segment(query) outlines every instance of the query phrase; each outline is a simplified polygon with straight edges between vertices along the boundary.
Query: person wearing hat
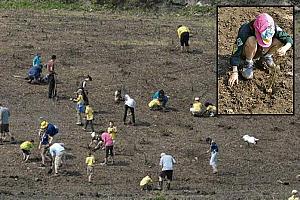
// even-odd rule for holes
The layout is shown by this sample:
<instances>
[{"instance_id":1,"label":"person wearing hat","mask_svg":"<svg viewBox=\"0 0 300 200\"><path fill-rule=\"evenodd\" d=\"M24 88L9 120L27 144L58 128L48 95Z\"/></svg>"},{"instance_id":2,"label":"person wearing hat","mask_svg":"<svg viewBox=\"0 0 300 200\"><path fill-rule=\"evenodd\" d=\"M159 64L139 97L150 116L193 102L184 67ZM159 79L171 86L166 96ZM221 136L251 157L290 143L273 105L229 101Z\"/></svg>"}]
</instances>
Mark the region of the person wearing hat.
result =
<instances>
[{"instance_id":1,"label":"person wearing hat","mask_svg":"<svg viewBox=\"0 0 300 200\"><path fill-rule=\"evenodd\" d=\"M206 138L206 142L210 145L210 149L206 152L210 153L209 152L211 153L210 164L211 165L213 170L213 174L216 174L218 172L217 167L217 162L218 150L219 152L218 146L215 141L214 141L210 138L208 138L210 137Z\"/></svg>"},{"instance_id":2,"label":"person wearing hat","mask_svg":"<svg viewBox=\"0 0 300 200\"><path fill-rule=\"evenodd\" d=\"M298 191L296 190L292 190L292 196L287 199L289 200L299 200Z\"/></svg>"},{"instance_id":3,"label":"person wearing hat","mask_svg":"<svg viewBox=\"0 0 300 200\"><path fill-rule=\"evenodd\" d=\"M27 162L29 158L30 152L34 147L34 140L30 140L32 141L26 141L22 143L21 142L20 148L22 151L23 157L23 161L26 162Z\"/></svg>"},{"instance_id":4,"label":"person wearing hat","mask_svg":"<svg viewBox=\"0 0 300 200\"><path fill-rule=\"evenodd\" d=\"M59 130L58 127L50 123L49 123L45 120L43 120L40 125L39 137L40 136L41 138L41 135L45 133L46 134L49 136L49 142L51 145L54 136L57 134L58 134Z\"/></svg>"},{"instance_id":5,"label":"person wearing hat","mask_svg":"<svg viewBox=\"0 0 300 200\"><path fill-rule=\"evenodd\" d=\"M123 120L125 126L126 125L126 121L128 110L129 108L132 116L132 124L134 127L135 123L135 113L136 103L134 99L132 98L127 94L124 96L125 102L125 106L124 106L125 108Z\"/></svg>"},{"instance_id":6,"label":"person wearing hat","mask_svg":"<svg viewBox=\"0 0 300 200\"><path fill-rule=\"evenodd\" d=\"M229 79L229 85L232 86L236 83L238 85L238 67L242 65L242 59L245 63L242 69L242 76L246 79L253 79L253 70L254 64L253 59L260 58L260 61L266 62L267 67L271 70L279 70L278 66L274 63L273 58L273 54L277 53L279 57L280 56L284 56L293 44L293 40L291 36L280 28L274 21L270 15L266 13L263 13L258 15L255 19L250 22L244 23L240 28L238 34L230 60L230 63L233 69Z\"/></svg>"},{"instance_id":7,"label":"person wearing hat","mask_svg":"<svg viewBox=\"0 0 300 200\"><path fill-rule=\"evenodd\" d=\"M194 102L192 105L191 109L190 107L190 112L191 112L193 116L200 116L201 114L202 106L202 102L201 104L200 99L199 97L195 97Z\"/></svg>"},{"instance_id":8,"label":"person wearing hat","mask_svg":"<svg viewBox=\"0 0 300 200\"><path fill-rule=\"evenodd\" d=\"M53 143L55 144L51 144L49 148L49 153L50 153L52 157L51 161L52 159L52 164L51 168L53 167L53 163L54 165L55 175L58 175L58 170L62 163L62 157L64 156L65 152L64 144L62 143Z\"/></svg>"},{"instance_id":9,"label":"person wearing hat","mask_svg":"<svg viewBox=\"0 0 300 200\"><path fill-rule=\"evenodd\" d=\"M160 166L162 166L162 170L159 176L159 189L162 190L163 188L163 181L166 177L167 179L167 188L169 191L170 187L170 184L172 180L173 176L173 166L176 162L174 158L170 155L168 155L165 153L161 153L160 158Z\"/></svg>"},{"instance_id":10,"label":"person wearing hat","mask_svg":"<svg viewBox=\"0 0 300 200\"><path fill-rule=\"evenodd\" d=\"M76 124L81 126L82 124L83 126L82 119L82 113L86 112L85 111L84 100L83 101L82 89L78 89L76 93L77 93L77 98L73 98L69 99L75 102L77 102L76 110L77 112L77 120Z\"/></svg>"},{"instance_id":11,"label":"person wearing hat","mask_svg":"<svg viewBox=\"0 0 300 200\"><path fill-rule=\"evenodd\" d=\"M100 135L95 133L96 132L92 132L91 135L91 141L88 146L88 148L92 148L92 145L95 144L94 150L95 150L99 149L102 143L102 140Z\"/></svg>"},{"instance_id":12,"label":"person wearing hat","mask_svg":"<svg viewBox=\"0 0 300 200\"><path fill-rule=\"evenodd\" d=\"M184 51L186 47L186 51L189 52L189 35L190 31L188 27L181 25L180 24L177 28L177 33L180 40L181 52L185 52Z\"/></svg>"}]
</instances>

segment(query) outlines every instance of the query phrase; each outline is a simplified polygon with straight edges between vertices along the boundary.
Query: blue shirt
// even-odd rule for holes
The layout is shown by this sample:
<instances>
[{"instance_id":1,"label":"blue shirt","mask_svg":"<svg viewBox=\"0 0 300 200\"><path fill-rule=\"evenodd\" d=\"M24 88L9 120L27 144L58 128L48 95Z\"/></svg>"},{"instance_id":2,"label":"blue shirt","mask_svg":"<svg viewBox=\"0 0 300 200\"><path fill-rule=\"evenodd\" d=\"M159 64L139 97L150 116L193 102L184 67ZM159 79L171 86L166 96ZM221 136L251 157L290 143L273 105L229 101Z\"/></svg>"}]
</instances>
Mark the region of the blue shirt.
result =
<instances>
[{"instance_id":1,"label":"blue shirt","mask_svg":"<svg viewBox=\"0 0 300 200\"><path fill-rule=\"evenodd\" d=\"M159 99L161 97L160 92L161 91L159 91L155 92L155 93L152 97L152 99Z\"/></svg>"},{"instance_id":2,"label":"blue shirt","mask_svg":"<svg viewBox=\"0 0 300 200\"><path fill-rule=\"evenodd\" d=\"M40 66L34 66L30 68L28 72L28 76L30 76L35 78L39 78L41 74L42 70Z\"/></svg>"},{"instance_id":3,"label":"blue shirt","mask_svg":"<svg viewBox=\"0 0 300 200\"><path fill-rule=\"evenodd\" d=\"M40 66L41 64L41 57L38 55L36 55L33 60L33 65L31 66Z\"/></svg>"},{"instance_id":4,"label":"blue shirt","mask_svg":"<svg viewBox=\"0 0 300 200\"><path fill-rule=\"evenodd\" d=\"M219 152L218 151L218 147L216 143L214 142L212 142L211 145L211 150L209 150L213 153Z\"/></svg>"},{"instance_id":5,"label":"blue shirt","mask_svg":"<svg viewBox=\"0 0 300 200\"><path fill-rule=\"evenodd\" d=\"M58 128L54 125L49 123L45 132L45 134L47 134L52 137L58 133Z\"/></svg>"},{"instance_id":6,"label":"blue shirt","mask_svg":"<svg viewBox=\"0 0 300 200\"><path fill-rule=\"evenodd\" d=\"M162 156L160 160L160 164L163 168L162 167L162 171L171 170L173 170L173 164L177 163L176 162L174 158L170 155L166 155Z\"/></svg>"},{"instance_id":7,"label":"blue shirt","mask_svg":"<svg viewBox=\"0 0 300 200\"><path fill-rule=\"evenodd\" d=\"M9 120L10 114L9 109L5 107L1 107L0 105L0 124L9 124Z\"/></svg>"},{"instance_id":8,"label":"blue shirt","mask_svg":"<svg viewBox=\"0 0 300 200\"><path fill-rule=\"evenodd\" d=\"M49 135L45 133L44 133L41 138L41 144L45 145L49 144Z\"/></svg>"}]
</instances>

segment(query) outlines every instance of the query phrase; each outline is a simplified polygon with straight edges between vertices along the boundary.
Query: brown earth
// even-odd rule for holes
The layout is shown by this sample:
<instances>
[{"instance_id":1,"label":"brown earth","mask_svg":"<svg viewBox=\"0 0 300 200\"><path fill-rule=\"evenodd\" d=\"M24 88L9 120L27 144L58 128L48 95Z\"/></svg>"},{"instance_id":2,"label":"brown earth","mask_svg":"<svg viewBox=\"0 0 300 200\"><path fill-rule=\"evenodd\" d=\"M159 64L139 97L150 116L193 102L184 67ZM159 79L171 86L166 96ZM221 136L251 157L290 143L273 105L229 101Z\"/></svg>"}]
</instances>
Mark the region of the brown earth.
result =
<instances>
[{"instance_id":1,"label":"brown earth","mask_svg":"<svg viewBox=\"0 0 300 200\"><path fill-rule=\"evenodd\" d=\"M218 112L222 114L230 113L239 114L290 114L294 113L293 104L293 49L291 48L284 57L273 56L276 64L280 66L281 70L272 88L272 93L265 92L270 88L270 82L271 78L267 69L255 65L254 75L254 79L249 81L242 80L240 75L239 84L232 87L228 85L229 74L226 72L231 71L229 60L238 31L241 25L247 21L251 21L260 13L265 12L271 15L275 21L281 28L292 36L293 36L293 11L292 7L228 7L220 7L218 11L218 74Z\"/></svg>"},{"instance_id":2,"label":"brown earth","mask_svg":"<svg viewBox=\"0 0 300 200\"><path fill-rule=\"evenodd\" d=\"M215 99L216 92L215 59L215 19L211 17L199 18L130 16L123 14L93 13L50 11L52 12L8 11L1 10L0 52L1 102L11 109L11 130L19 142L33 138L38 141L37 133L39 116L43 116L60 128L61 134L54 140L65 143L69 156L58 177L47 175L47 169L39 169L40 157L37 149L33 150L30 162L25 164L21 163L21 153L17 145L6 144L1 146L0 199L154 199L161 195L168 199L286 199L292 189L300 187L295 177L299 172L299 116L221 116L214 118L193 118L188 111L194 96L199 95L203 101L207 99ZM85 171L85 158L88 151L86 146L91 136L75 125L75 105L68 100L74 93L79 77L87 73L91 74L94 80L89 84L90 100L95 112L95 128L99 131L107 128L109 120L114 120L118 128L116 164L112 166L101 166L105 153L99 150L95 154L97 162L95 167L94 184L88 186ZM30 85L22 78L13 77L13 75L25 76L35 52L40 51L44 62L53 54L58 56L56 69L60 83L58 87L58 101L47 100L47 86ZM140 191L138 184L142 177L149 173L157 183L160 168L158 164L160 152L171 153L177 159L171 190L162 192L155 191L147 192ZM137 123L135 127L122 125L123 105L113 104L113 92L123 86L137 102ZM192 28L193 36L191 42L194 51L190 54L182 54L178 52L175 29L178 24L185 24ZM170 112L150 112L147 106L151 94L162 87L170 97ZM204 141L207 136L213 137L220 146L219 175L212 175L209 164L209 155L205 153L208 148ZM246 133L258 137L262 141L256 146L247 147L240 138ZM276 183L278 179L289 182L289 186Z\"/></svg>"}]
</instances>

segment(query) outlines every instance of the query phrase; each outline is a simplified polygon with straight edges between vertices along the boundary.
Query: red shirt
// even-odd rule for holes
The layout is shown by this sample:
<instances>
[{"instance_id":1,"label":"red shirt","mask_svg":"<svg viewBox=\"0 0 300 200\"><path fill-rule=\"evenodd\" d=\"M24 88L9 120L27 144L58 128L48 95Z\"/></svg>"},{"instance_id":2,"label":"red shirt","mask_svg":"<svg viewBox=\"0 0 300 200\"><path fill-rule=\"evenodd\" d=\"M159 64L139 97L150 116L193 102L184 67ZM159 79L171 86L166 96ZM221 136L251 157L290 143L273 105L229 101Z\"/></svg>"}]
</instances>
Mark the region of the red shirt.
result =
<instances>
[{"instance_id":1,"label":"red shirt","mask_svg":"<svg viewBox=\"0 0 300 200\"><path fill-rule=\"evenodd\" d=\"M52 60L48 61L47 65L47 69L49 73L50 74L54 73L54 67L55 61L51 59Z\"/></svg>"}]
</instances>

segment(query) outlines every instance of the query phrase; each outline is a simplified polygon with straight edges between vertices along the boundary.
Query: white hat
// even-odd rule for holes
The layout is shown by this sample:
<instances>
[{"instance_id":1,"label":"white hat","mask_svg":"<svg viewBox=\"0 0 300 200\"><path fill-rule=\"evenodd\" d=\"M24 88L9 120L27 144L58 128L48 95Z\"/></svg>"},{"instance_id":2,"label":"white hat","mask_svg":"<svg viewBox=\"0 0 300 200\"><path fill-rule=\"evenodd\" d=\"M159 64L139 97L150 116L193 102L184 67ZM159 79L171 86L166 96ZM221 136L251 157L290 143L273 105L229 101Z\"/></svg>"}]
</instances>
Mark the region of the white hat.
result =
<instances>
[{"instance_id":1,"label":"white hat","mask_svg":"<svg viewBox=\"0 0 300 200\"><path fill-rule=\"evenodd\" d=\"M162 153L161 152L160 157L162 157L166 155L166 153Z\"/></svg>"},{"instance_id":2,"label":"white hat","mask_svg":"<svg viewBox=\"0 0 300 200\"><path fill-rule=\"evenodd\" d=\"M195 101L199 101L201 99L199 97L195 97Z\"/></svg>"},{"instance_id":3,"label":"white hat","mask_svg":"<svg viewBox=\"0 0 300 200\"><path fill-rule=\"evenodd\" d=\"M292 194L297 194L299 192L296 190L292 190Z\"/></svg>"}]
</instances>

